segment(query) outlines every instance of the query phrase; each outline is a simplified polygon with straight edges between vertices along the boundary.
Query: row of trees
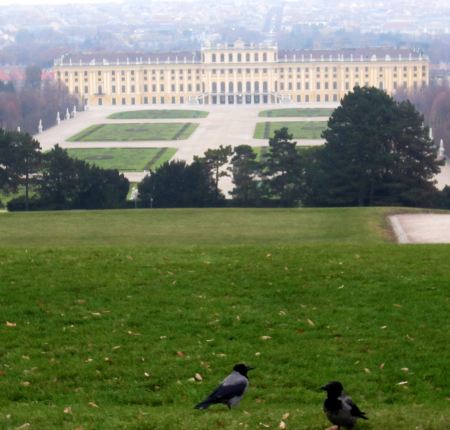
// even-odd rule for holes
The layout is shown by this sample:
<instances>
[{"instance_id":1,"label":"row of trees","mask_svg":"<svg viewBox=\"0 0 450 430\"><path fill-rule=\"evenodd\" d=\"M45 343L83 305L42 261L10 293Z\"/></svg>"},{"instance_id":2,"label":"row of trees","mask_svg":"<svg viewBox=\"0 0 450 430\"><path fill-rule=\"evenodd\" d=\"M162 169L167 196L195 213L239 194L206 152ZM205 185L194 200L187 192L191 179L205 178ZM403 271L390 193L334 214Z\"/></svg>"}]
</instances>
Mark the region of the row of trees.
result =
<instances>
[{"instance_id":1,"label":"row of trees","mask_svg":"<svg viewBox=\"0 0 450 430\"><path fill-rule=\"evenodd\" d=\"M270 139L268 151L259 158L250 146L242 145L233 149L229 146L207 151L203 157L197 157L191 165L178 161L167 163L142 181L138 189L143 206L166 207L195 206L214 206L224 204L225 199L218 187L220 176L232 175L234 186L232 193L234 204L244 206L276 205L285 206L359 206L382 205L434 206L444 196L434 187L434 177L440 170L435 144L429 137L429 130L424 124L424 118L409 101L395 101L384 92L374 88L357 88L343 98L341 105L334 112L323 135L326 141L322 147L299 149L286 128L276 131L274 137Z\"/></svg>"},{"instance_id":2,"label":"row of trees","mask_svg":"<svg viewBox=\"0 0 450 430\"><path fill-rule=\"evenodd\" d=\"M441 84L433 83L430 85L416 90L404 91L399 91L396 95L396 99L401 101L410 99L419 112L423 114L426 122L433 128L433 136L438 143L442 138L447 152L450 153L450 88L448 84Z\"/></svg>"},{"instance_id":3,"label":"row of trees","mask_svg":"<svg viewBox=\"0 0 450 430\"><path fill-rule=\"evenodd\" d=\"M100 209L124 207L129 188L129 181L116 170L103 169L70 157L65 150L57 146L47 153L41 153L39 143L28 134L0 129L0 190L5 194L16 193L23 190L24 195L8 202L8 209L13 210L44 209Z\"/></svg>"},{"instance_id":4,"label":"row of trees","mask_svg":"<svg viewBox=\"0 0 450 430\"><path fill-rule=\"evenodd\" d=\"M77 97L69 94L67 88L53 81L41 81L41 69L35 66L28 66L25 71L25 80L21 83L8 83L0 82L0 127L7 129L16 129L19 125L21 130L32 134L36 134L38 130L38 124L41 119L44 129L49 127L55 124L57 112L63 117L67 109L72 110L74 106L80 107Z\"/></svg>"}]
</instances>

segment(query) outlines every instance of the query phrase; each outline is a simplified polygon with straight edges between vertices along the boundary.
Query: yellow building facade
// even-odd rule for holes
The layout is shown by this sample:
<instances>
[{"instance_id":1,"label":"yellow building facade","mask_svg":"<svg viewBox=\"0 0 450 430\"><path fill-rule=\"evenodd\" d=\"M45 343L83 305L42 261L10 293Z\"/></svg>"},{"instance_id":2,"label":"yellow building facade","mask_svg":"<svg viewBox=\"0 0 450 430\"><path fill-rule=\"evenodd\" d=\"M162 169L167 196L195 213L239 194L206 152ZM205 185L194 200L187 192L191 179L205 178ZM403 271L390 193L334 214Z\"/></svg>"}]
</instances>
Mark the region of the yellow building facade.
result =
<instances>
[{"instance_id":1,"label":"yellow building facade","mask_svg":"<svg viewBox=\"0 0 450 430\"><path fill-rule=\"evenodd\" d=\"M58 82L66 85L71 93L78 95L85 105L115 105L212 104L314 103L337 102L356 86L373 86L384 90L391 95L399 88L411 89L429 85L429 59L414 50L401 50L385 48L365 49L283 51L271 44L245 44L239 41L234 44L207 46L194 53L183 52L164 54L95 54L65 55L54 61L54 75Z\"/></svg>"}]
</instances>

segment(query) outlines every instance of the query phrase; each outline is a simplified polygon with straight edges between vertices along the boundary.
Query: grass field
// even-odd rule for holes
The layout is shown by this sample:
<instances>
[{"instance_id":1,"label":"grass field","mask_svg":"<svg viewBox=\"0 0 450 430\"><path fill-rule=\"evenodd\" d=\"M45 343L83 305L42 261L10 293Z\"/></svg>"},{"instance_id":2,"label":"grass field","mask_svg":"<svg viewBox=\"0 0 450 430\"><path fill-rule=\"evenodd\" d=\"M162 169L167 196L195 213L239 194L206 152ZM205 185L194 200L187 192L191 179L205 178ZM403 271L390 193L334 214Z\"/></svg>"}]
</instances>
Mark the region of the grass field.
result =
<instances>
[{"instance_id":1,"label":"grass field","mask_svg":"<svg viewBox=\"0 0 450 430\"><path fill-rule=\"evenodd\" d=\"M174 148L99 148L79 149L67 149L69 156L80 159L103 168L116 169L123 171L141 171L145 170L156 169L165 162L170 160L175 154L177 150Z\"/></svg>"},{"instance_id":2,"label":"grass field","mask_svg":"<svg viewBox=\"0 0 450 430\"><path fill-rule=\"evenodd\" d=\"M278 109L261 111L259 114L260 117L329 117L333 113L334 109L326 108L287 108L285 109Z\"/></svg>"},{"instance_id":3,"label":"grass field","mask_svg":"<svg viewBox=\"0 0 450 430\"><path fill-rule=\"evenodd\" d=\"M450 246L401 246L391 243L384 216L396 209L369 209L271 210L154 210L0 214L0 309L0 429L123 429L186 430L278 428L282 415L288 412L287 429L323 430L328 424L321 410L323 393L317 388L332 379L339 378L371 419L357 428L392 430L444 430L450 421L448 364L450 357L448 343L449 277ZM201 412L192 408L223 378L233 364L242 360L257 367L251 374L251 387L239 408L229 411L221 405ZM199 372L203 381L191 380Z\"/></svg>"},{"instance_id":4,"label":"grass field","mask_svg":"<svg viewBox=\"0 0 450 430\"><path fill-rule=\"evenodd\" d=\"M112 114L107 118L114 119L164 119L199 118L203 118L209 116L207 111L192 110L162 109L153 109L151 110L140 110L120 112Z\"/></svg>"},{"instance_id":5,"label":"grass field","mask_svg":"<svg viewBox=\"0 0 450 430\"><path fill-rule=\"evenodd\" d=\"M91 126L66 140L71 141L83 141L87 142L104 141L126 141L183 140L189 138L199 125L195 123L143 123L139 124L131 123L129 124L100 124Z\"/></svg>"},{"instance_id":6,"label":"grass field","mask_svg":"<svg viewBox=\"0 0 450 430\"><path fill-rule=\"evenodd\" d=\"M294 139L320 139L322 131L326 129L328 123L321 121L303 121L299 122L293 121L287 122L257 122L254 134L254 138L261 139L267 139L274 135L274 131L286 127L290 130L288 131L293 134Z\"/></svg>"}]
</instances>

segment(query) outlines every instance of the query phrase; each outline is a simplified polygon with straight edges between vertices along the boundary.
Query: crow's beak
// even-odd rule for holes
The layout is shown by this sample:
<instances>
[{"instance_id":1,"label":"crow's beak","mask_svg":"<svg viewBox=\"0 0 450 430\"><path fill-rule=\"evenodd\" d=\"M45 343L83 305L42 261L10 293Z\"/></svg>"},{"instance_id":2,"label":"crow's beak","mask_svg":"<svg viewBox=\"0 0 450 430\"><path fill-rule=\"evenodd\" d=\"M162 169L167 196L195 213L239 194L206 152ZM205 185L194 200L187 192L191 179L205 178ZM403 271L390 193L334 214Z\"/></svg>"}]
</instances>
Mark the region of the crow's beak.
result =
<instances>
[{"instance_id":1,"label":"crow's beak","mask_svg":"<svg viewBox=\"0 0 450 430\"><path fill-rule=\"evenodd\" d=\"M256 368L254 367L247 367L247 371L253 370Z\"/></svg>"},{"instance_id":2,"label":"crow's beak","mask_svg":"<svg viewBox=\"0 0 450 430\"><path fill-rule=\"evenodd\" d=\"M327 387L328 389L327 385L323 385L325 386L320 387L320 390L327 391Z\"/></svg>"}]
</instances>

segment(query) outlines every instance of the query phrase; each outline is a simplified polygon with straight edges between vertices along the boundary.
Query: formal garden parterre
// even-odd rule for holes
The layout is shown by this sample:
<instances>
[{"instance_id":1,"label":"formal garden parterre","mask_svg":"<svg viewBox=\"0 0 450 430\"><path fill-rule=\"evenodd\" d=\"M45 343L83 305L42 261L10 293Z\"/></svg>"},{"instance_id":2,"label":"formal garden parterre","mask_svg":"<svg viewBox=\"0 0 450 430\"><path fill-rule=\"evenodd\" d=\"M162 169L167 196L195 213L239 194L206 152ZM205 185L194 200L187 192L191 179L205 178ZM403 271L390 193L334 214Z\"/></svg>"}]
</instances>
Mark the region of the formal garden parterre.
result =
<instances>
[{"instance_id":1,"label":"formal garden parterre","mask_svg":"<svg viewBox=\"0 0 450 430\"><path fill-rule=\"evenodd\" d=\"M93 125L87 128L67 139L67 141L74 142L90 142L113 141L157 141L184 140L190 137L193 132L198 128L198 123L156 123L102 124Z\"/></svg>"}]
</instances>

